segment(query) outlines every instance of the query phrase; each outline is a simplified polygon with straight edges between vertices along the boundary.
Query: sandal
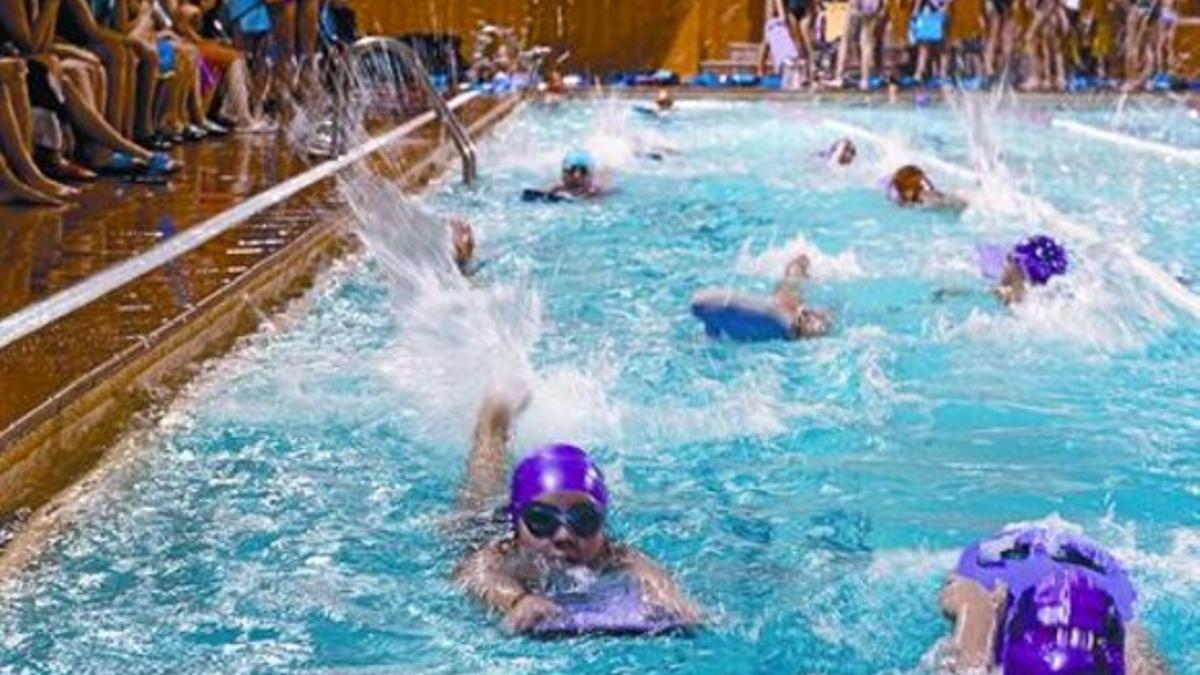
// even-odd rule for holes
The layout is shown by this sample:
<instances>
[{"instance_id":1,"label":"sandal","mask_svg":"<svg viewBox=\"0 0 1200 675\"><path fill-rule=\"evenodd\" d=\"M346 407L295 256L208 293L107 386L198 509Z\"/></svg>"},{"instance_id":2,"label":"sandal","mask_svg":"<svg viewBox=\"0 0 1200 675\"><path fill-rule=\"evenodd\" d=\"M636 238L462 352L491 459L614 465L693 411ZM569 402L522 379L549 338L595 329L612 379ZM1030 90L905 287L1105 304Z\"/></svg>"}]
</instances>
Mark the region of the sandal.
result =
<instances>
[{"instance_id":1,"label":"sandal","mask_svg":"<svg viewBox=\"0 0 1200 675\"><path fill-rule=\"evenodd\" d=\"M114 152L106 164L94 168L99 175L124 177L146 172L148 167L147 163L133 157L127 153L119 152Z\"/></svg>"},{"instance_id":2,"label":"sandal","mask_svg":"<svg viewBox=\"0 0 1200 675\"><path fill-rule=\"evenodd\" d=\"M182 163L177 162L164 153L159 152L153 154L150 160L146 165L143 174L151 176L168 176L176 173L183 167Z\"/></svg>"}]
</instances>

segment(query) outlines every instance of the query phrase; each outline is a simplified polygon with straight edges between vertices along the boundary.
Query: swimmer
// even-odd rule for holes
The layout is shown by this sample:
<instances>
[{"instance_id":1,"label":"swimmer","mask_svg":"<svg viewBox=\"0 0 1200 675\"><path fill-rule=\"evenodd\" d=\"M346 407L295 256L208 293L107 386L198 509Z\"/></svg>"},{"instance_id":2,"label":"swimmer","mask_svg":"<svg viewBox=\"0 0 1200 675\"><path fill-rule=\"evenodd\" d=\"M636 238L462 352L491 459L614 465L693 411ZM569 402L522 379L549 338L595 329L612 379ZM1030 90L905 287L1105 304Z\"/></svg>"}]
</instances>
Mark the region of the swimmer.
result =
<instances>
[{"instance_id":1,"label":"swimmer","mask_svg":"<svg viewBox=\"0 0 1200 675\"><path fill-rule=\"evenodd\" d=\"M551 195L565 195L576 198L594 198L602 195L604 190L595 179L595 163L591 154L584 150L574 150L565 156L562 163L561 182L549 191Z\"/></svg>"},{"instance_id":2,"label":"swimmer","mask_svg":"<svg viewBox=\"0 0 1200 675\"><path fill-rule=\"evenodd\" d=\"M808 339L826 336L830 330L831 320L829 311L810 308L805 305L801 291L801 285L809 279L810 260L806 254L800 254L788 264L783 277L773 293L773 298L778 308L787 317L792 328L793 339Z\"/></svg>"},{"instance_id":3,"label":"swimmer","mask_svg":"<svg viewBox=\"0 0 1200 675\"><path fill-rule=\"evenodd\" d=\"M631 546L613 541L606 529L611 503L604 476L586 452L568 444L553 444L531 451L517 464L509 482L505 532L459 562L454 573L454 580L486 607L503 616L503 624L510 631L533 634L600 632L653 633L699 625L701 611L683 594L670 574L648 557ZM494 391L485 398L479 413L466 478L459 499L459 508L469 514L488 513L505 492L506 447L514 420L528 404L527 392L508 399ZM614 581L627 590L615 602L621 607L605 606L607 599L580 609L579 596L588 592L580 583L611 588Z\"/></svg>"},{"instance_id":4,"label":"swimmer","mask_svg":"<svg viewBox=\"0 0 1200 675\"><path fill-rule=\"evenodd\" d=\"M851 139L844 137L835 142L831 147L822 154L829 161L839 166L847 166L851 164L855 161L857 154L857 150L855 145Z\"/></svg>"},{"instance_id":5,"label":"swimmer","mask_svg":"<svg viewBox=\"0 0 1200 675\"><path fill-rule=\"evenodd\" d=\"M553 70L549 76L545 88L546 94L561 97L566 95L567 89L564 77L558 70Z\"/></svg>"},{"instance_id":6,"label":"swimmer","mask_svg":"<svg viewBox=\"0 0 1200 675\"><path fill-rule=\"evenodd\" d=\"M691 312L704 323L706 334L714 338L725 336L737 342L752 342L776 340L797 340L827 336L832 321L829 312L808 307L804 302L800 290L801 284L808 279L809 258L801 254L787 265L783 279L769 298L741 295L727 289L710 289L698 292L692 299Z\"/></svg>"},{"instance_id":7,"label":"swimmer","mask_svg":"<svg viewBox=\"0 0 1200 675\"><path fill-rule=\"evenodd\" d=\"M1163 660L1155 654L1147 633L1134 622L1135 589L1120 564L1098 545L1078 535L1037 526L1019 526L967 548L940 593L940 606L956 627L947 648L953 671L1002 667L1005 675L1073 675L1120 674L1162 675L1168 672Z\"/></svg>"},{"instance_id":8,"label":"swimmer","mask_svg":"<svg viewBox=\"0 0 1200 675\"><path fill-rule=\"evenodd\" d=\"M669 90L665 88L660 88L656 96L655 105L659 114L664 114L674 110L675 102Z\"/></svg>"},{"instance_id":9,"label":"swimmer","mask_svg":"<svg viewBox=\"0 0 1200 675\"><path fill-rule=\"evenodd\" d=\"M914 165L905 165L894 173L889 184L889 197L899 205L905 207L915 206L961 210L966 208L966 201L958 196L943 193L936 188L922 169Z\"/></svg>"},{"instance_id":10,"label":"swimmer","mask_svg":"<svg viewBox=\"0 0 1200 675\"><path fill-rule=\"evenodd\" d=\"M477 268L475 264L475 256L476 242L473 229L470 224L463 220L457 218L450 221L451 229L453 260L463 276L471 276Z\"/></svg>"},{"instance_id":11,"label":"swimmer","mask_svg":"<svg viewBox=\"0 0 1200 675\"><path fill-rule=\"evenodd\" d=\"M552 106L559 106L567 96L567 88L565 80L562 74L557 70L552 70L542 88L543 92L542 103Z\"/></svg>"},{"instance_id":12,"label":"swimmer","mask_svg":"<svg viewBox=\"0 0 1200 675\"><path fill-rule=\"evenodd\" d=\"M999 300L1007 306L1023 302L1030 286L1045 286L1051 278L1065 274L1068 267L1068 261L1065 249L1052 238L1045 235L1037 235L1016 245L1005 258L994 293Z\"/></svg>"}]
</instances>

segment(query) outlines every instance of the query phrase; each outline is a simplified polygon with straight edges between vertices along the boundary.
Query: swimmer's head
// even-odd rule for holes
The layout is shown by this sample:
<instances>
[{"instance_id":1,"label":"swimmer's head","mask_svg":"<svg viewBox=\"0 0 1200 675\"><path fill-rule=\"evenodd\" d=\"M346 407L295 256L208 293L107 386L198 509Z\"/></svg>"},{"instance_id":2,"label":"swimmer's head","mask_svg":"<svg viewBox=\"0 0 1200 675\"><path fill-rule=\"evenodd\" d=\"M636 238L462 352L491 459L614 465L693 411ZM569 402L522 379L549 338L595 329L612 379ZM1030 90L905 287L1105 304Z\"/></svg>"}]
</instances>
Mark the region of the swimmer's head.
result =
<instances>
[{"instance_id":1,"label":"swimmer's head","mask_svg":"<svg viewBox=\"0 0 1200 675\"><path fill-rule=\"evenodd\" d=\"M565 156L562 163L562 181L564 186L570 190L585 190L591 187L594 168L594 161L590 153L580 149L572 151Z\"/></svg>"},{"instance_id":2,"label":"swimmer's head","mask_svg":"<svg viewBox=\"0 0 1200 675\"><path fill-rule=\"evenodd\" d=\"M670 110L674 105L674 100L667 88L659 88L656 98L656 104L659 110L663 111Z\"/></svg>"},{"instance_id":3,"label":"swimmer's head","mask_svg":"<svg viewBox=\"0 0 1200 675\"><path fill-rule=\"evenodd\" d=\"M839 165L844 166L852 164L856 158L857 152L856 146L851 139L844 137L834 143L829 151L828 156Z\"/></svg>"},{"instance_id":4,"label":"swimmer's head","mask_svg":"<svg viewBox=\"0 0 1200 675\"><path fill-rule=\"evenodd\" d=\"M1044 235L1036 235L1017 245L1009 255L1008 263L1018 269L1032 285L1045 285L1052 277L1066 274L1068 266L1066 250L1051 237Z\"/></svg>"},{"instance_id":5,"label":"swimmer's head","mask_svg":"<svg viewBox=\"0 0 1200 675\"><path fill-rule=\"evenodd\" d=\"M895 172L890 183L890 190L895 200L902 205L918 204L922 202L925 194L933 189L932 184L922 169L914 165L905 165Z\"/></svg>"},{"instance_id":6,"label":"swimmer's head","mask_svg":"<svg viewBox=\"0 0 1200 675\"><path fill-rule=\"evenodd\" d=\"M547 82L547 91L554 93L562 93L566 91L565 81L562 73L557 70L553 70L549 75Z\"/></svg>"},{"instance_id":7,"label":"swimmer's head","mask_svg":"<svg viewBox=\"0 0 1200 675\"><path fill-rule=\"evenodd\" d=\"M451 223L453 255L455 263L461 270L465 270L474 258L476 243L473 228L466 222L460 219L453 219Z\"/></svg>"},{"instance_id":8,"label":"swimmer's head","mask_svg":"<svg viewBox=\"0 0 1200 675\"><path fill-rule=\"evenodd\" d=\"M584 450L565 444L554 444L534 450L519 463L513 473L508 512L519 546L573 564L589 564L599 556L605 545L604 525L608 501L608 495L603 475Z\"/></svg>"},{"instance_id":9,"label":"swimmer's head","mask_svg":"<svg viewBox=\"0 0 1200 675\"><path fill-rule=\"evenodd\" d=\"M830 315L827 311L803 308L799 312L796 322L796 330L799 337L806 338L822 337L828 334L832 323Z\"/></svg>"},{"instance_id":10,"label":"swimmer's head","mask_svg":"<svg viewBox=\"0 0 1200 675\"><path fill-rule=\"evenodd\" d=\"M1003 655L1004 672L1028 675L1125 675L1124 646L1125 631L1114 599L1081 570L1058 571L1021 595L1006 626Z\"/></svg>"}]
</instances>

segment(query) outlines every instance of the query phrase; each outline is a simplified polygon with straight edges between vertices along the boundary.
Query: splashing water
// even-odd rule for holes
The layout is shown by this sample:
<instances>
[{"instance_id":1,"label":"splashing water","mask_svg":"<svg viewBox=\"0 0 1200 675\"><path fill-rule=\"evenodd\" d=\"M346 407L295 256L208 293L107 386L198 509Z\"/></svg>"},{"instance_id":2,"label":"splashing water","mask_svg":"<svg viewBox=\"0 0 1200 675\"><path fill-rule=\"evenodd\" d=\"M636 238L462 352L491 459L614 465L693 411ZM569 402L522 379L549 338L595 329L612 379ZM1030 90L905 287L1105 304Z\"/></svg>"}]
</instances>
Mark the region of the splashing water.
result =
<instances>
[{"instance_id":1,"label":"splashing water","mask_svg":"<svg viewBox=\"0 0 1200 675\"><path fill-rule=\"evenodd\" d=\"M974 209L964 217L894 208L882 197L871 170L830 173L811 157L830 143L826 130L794 119L835 114L940 145L946 159L967 165L966 134L955 118L926 108L916 134L908 112L734 104L689 106L656 133L682 153L658 164L614 156L616 193L596 204L527 205L516 198L522 188L554 179L560 154L628 112L624 102L528 110L501 126L481 149L485 177L477 191L441 184L419 202L380 178L398 169L346 174L342 185L368 252L325 278L287 329L260 334L202 376L152 433L126 473L65 511L66 528L34 567L2 584L0 671L138 671L166 663L173 672L291 672L371 670L417 672L935 672L937 644L947 633L935 595L959 548L1010 523L1059 514L1111 548L1131 570L1141 592L1140 616L1178 673L1198 672L1200 582L1192 569L1200 538L1188 517L1200 483L1195 447L1200 351L1193 324L1163 308L1118 274L1108 246L1074 248L1073 271L1012 312L996 304L976 270L974 246L980 238L1005 241L1029 227ZM660 560L707 610L710 625L693 638L539 643L506 636L447 580L462 547L443 532L480 394L514 378L533 388L533 406L518 424L518 448L545 439L579 440L595 451L613 485L613 531ZM739 345L709 341L686 309L693 290L712 285L767 293L782 260L798 250L813 256L812 301L837 310L834 335L812 343ZM1071 200L1094 184L1091 174L1058 171L1076 161L1049 128L1011 130L1001 122L989 131L1008 171L1074 218L1106 210L1098 200ZM445 219L467 217L478 231L485 267L469 282L454 271ZM1146 199L1197 199L1147 179ZM1117 166L1125 157L1090 148L1088 164ZM1151 221L1140 236L1192 238ZM1038 152L1052 166L1025 173Z\"/></svg>"}]
</instances>

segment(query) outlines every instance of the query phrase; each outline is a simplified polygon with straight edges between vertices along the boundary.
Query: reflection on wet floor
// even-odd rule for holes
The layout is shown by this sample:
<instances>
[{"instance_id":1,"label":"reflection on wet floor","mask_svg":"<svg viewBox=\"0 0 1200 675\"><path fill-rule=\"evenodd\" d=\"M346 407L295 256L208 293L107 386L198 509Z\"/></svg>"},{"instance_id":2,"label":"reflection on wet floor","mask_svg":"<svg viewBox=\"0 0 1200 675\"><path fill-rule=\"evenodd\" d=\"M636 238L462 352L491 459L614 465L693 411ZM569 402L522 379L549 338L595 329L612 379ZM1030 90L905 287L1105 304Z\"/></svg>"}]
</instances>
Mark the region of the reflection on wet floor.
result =
<instances>
[{"instance_id":1,"label":"reflection on wet floor","mask_svg":"<svg viewBox=\"0 0 1200 675\"><path fill-rule=\"evenodd\" d=\"M57 210L0 207L0 317L8 315L140 253L309 168L314 162L291 150L282 134L237 137L187 146L180 156L187 168L166 187L106 182L87 188L77 207ZM246 221L172 263L143 276L32 335L0 349L0 452L5 446L14 424L48 399L129 348L147 340L151 334L242 276L246 271L317 225L336 221L347 213L332 179L327 179ZM441 131L430 123L388 152L414 160L441 139ZM469 120L485 114L494 104L481 101L469 104L460 113Z\"/></svg>"},{"instance_id":2,"label":"reflection on wet floor","mask_svg":"<svg viewBox=\"0 0 1200 675\"><path fill-rule=\"evenodd\" d=\"M188 168L167 186L106 183L89 188L78 207L60 211L4 208L0 217L0 314L6 315L64 289L100 271L140 253L309 167L308 162L289 150L282 136L243 136L224 142L188 146L182 156ZM67 384L155 330L299 235L319 215L339 209L336 192L325 182L212 241L191 254L136 281L59 322L0 351L0 430Z\"/></svg>"}]
</instances>

